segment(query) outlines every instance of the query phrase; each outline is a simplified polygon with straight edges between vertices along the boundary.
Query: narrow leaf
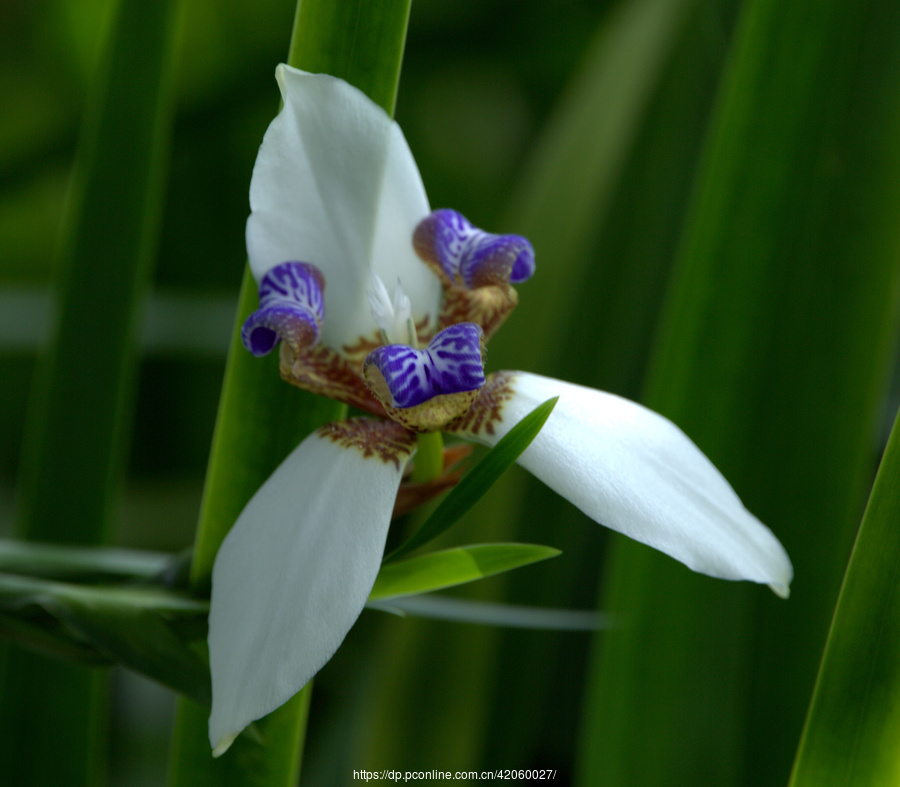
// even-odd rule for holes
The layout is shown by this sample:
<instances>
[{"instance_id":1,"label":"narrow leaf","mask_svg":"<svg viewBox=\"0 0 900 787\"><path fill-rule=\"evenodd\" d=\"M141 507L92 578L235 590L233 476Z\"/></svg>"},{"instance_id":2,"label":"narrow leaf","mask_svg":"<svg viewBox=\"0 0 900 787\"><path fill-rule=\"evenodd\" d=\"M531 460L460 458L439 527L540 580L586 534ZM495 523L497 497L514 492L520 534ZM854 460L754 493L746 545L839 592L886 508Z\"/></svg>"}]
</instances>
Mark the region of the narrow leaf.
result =
<instances>
[{"instance_id":1,"label":"narrow leaf","mask_svg":"<svg viewBox=\"0 0 900 787\"><path fill-rule=\"evenodd\" d=\"M431 553L404 561L383 566L370 595L370 602L423 593L469 582L559 555L560 551L546 545L510 544L488 544L462 547Z\"/></svg>"},{"instance_id":2,"label":"narrow leaf","mask_svg":"<svg viewBox=\"0 0 900 787\"><path fill-rule=\"evenodd\" d=\"M883 785L900 783L900 757L896 745L900 731L900 591L900 530L897 526L897 513L900 509L900 422L896 421L872 491L842 587L790 785L794 787L828 787L840 785Z\"/></svg>"},{"instance_id":3,"label":"narrow leaf","mask_svg":"<svg viewBox=\"0 0 900 787\"><path fill-rule=\"evenodd\" d=\"M207 666L185 643L180 634L180 623L186 621L188 630L202 637L209 603L156 587L94 587L0 574L0 607L7 620L15 621L10 633L18 633L23 643L65 655L83 653L84 660L118 662L205 704L209 704L209 675ZM41 610L51 617L35 618L34 609Z\"/></svg>"},{"instance_id":4,"label":"narrow leaf","mask_svg":"<svg viewBox=\"0 0 900 787\"><path fill-rule=\"evenodd\" d=\"M242 285L241 299L227 365L196 542L191 578L198 588L209 581L215 554L244 505L294 445L315 428L346 413L344 406L290 389L278 376L276 356L261 361L244 352L239 339L239 326L256 305L256 286L247 268ZM355 0L304 0L297 5L288 64L310 71L335 74L363 90L389 113L393 112L409 10L410 0L391 0L385 3L360 3ZM169 763L170 787L236 785L294 786L299 778L310 692L308 688L258 723L265 746L240 738L224 756L213 761L208 748L207 713L203 707L185 700L179 704Z\"/></svg>"},{"instance_id":5,"label":"narrow leaf","mask_svg":"<svg viewBox=\"0 0 900 787\"><path fill-rule=\"evenodd\" d=\"M586 610L561 609L488 602L430 594L426 595L395 598L381 602L369 602L368 607L403 616L407 615L455 622L524 629L558 631L591 631L610 628L611 618L603 613Z\"/></svg>"},{"instance_id":6,"label":"narrow leaf","mask_svg":"<svg viewBox=\"0 0 900 787\"><path fill-rule=\"evenodd\" d=\"M95 666L101 665L108 666L110 661L99 653L79 636L75 635L44 610L40 608L33 610L21 607L9 613L0 606L0 639L13 643L29 651L79 664Z\"/></svg>"},{"instance_id":7,"label":"narrow leaf","mask_svg":"<svg viewBox=\"0 0 900 787\"><path fill-rule=\"evenodd\" d=\"M56 315L53 341L38 362L24 441L16 535L26 539L98 545L107 538L121 485L135 377L138 318L154 262L167 171L168 144L174 113L174 71L178 0L118 0L112 5L112 20L90 91L72 175L56 273ZM25 651L5 650L0 656L0 769L8 783L66 784L74 787L103 784L108 746L104 740L107 710L105 676L85 671L81 666L45 660ZM52 697L52 701L35 702L35 696Z\"/></svg>"},{"instance_id":8,"label":"narrow leaf","mask_svg":"<svg viewBox=\"0 0 900 787\"><path fill-rule=\"evenodd\" d=\"M166 554L112 548L82 547L67 547L10 540L0 540L0 571L50 579L87 582L104 578L133 579L151 579L166 571L175 558Z\"/></svg>"},{"instance_id":9,"label":"narrow leaf","mask_svg":"<svg viewBox=\"0 0 900 787\"><path fill-rule=\"evenodd\" d=\"M540 431L556 404L558 396L546 401L537 407L510 430L460 482L416 532L404 543L385 558L385 562L390 562L416 549L444 532L464 515L516 461Z\"/></svg>"},{"instance_id":10,"label":"narrow leaf","mask_svg":"<svg viewBox=\"0 0 900 787\"><path fill-rule=\"evenodd\" d=\"M98 651L113 660L205 705L211 702L208 666L177 635L166 619L166 611L129 603L127 598L119 599L110 594L85 592L83 588L82 592L66 596L58 595L43 603L55 616L83 635ZM206 604L198 604L196 608L189 609L190 614L204 620L207 610Z\"/></svg>"}]
</instances>

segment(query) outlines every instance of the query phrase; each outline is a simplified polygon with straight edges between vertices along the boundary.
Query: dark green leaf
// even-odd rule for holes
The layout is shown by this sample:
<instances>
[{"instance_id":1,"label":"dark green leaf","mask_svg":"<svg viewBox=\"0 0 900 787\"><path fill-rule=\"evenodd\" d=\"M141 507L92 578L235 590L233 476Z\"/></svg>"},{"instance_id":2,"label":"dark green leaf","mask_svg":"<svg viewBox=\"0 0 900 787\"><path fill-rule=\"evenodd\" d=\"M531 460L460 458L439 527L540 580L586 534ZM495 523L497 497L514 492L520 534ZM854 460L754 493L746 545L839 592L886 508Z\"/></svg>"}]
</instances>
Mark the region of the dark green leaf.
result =
<instances>
[{"instance_id":1,"label":"dark green leaf","mask_svg":"<svg viewBox=\"0 0 900 787\"><path fill-rule=\"evenodd\" d=\"M38 362L25 433L16 535L27 539L94 545L107 540L121 487L137 364L136 344L138 320L155 259L168 164L168 148L174 113L177 0L119 0L109 5L112 16L90 92L72 174L56 272L56 309L53 338ZM108 704L102 700L99 676L17 650L8 650L0 667L0 771L9 782L93 785L101 781L108 749L103 737ZM54 701L36 703L29 691L42 691Z\"/></svg>"},{"instance_id":2,"label":"dark green leaf","mask_svg":"<svg viewBox=\"0 0 900 787\"><path fill-rule=\"evenodd\" d=\"M96 666L107 666L111 663L109 659L99 653L80 637L75 635L40 606L32 609L20 608L13 612L7 612L0 603L0 640L13 643L27 650L75 663Z\"/></svg>"},{"instance_id":3,"label":"dark green leaf","mask_svg":"<svg viewBox=\"0 0 900 787\"><path fill-rule=\"evenodd\" d=\"M791 781L791 786L827 787L849 785L888 785L900 782L900 766L896 746L900 722L900 543L897 514L900 509L900 423L896 421L865 513L841 591Z\"/></svg>"},{"instance_id":4,"label":"dark green leaf","mask_svg":"<svg viewBox=\"0 0 900 787\"><path fill-rule=\"evenodd\" d=\"M409 539L386 557L385 562L393 561L432 540L444 532L462 517L515 462L537 435L558 401L557 397L546 401L537 407L510 430L460 482L447 496L441 504Z\"/></svg>"},{"instance_id":5,"label":"dark green leaf","mask_svg":"<svg viewBox=\"0 0 900 787\"><path fill-rule=\"evenodd\" d=\"M92 587L0 574L0 608L6 618L17 622L10 630L22 640L31 634L31 645L51 650L57 645L57 655L69 655L64 651L83 652L86 660L94 653L112 662L118 662L193 698L200 703L209 704L209 675L207 665L185 642L179 634L179 623L201 623L201 632L208 612L208 603L156 587ZM37 619L34 613L35 608L47 614Z\"/></svg>"},{"instance_id":6,"label":"dark green leaf","mask_svg":"<svg viewBox=\"0 0 900 787\"><path fill-rule=\"evenodd\" d=\"M898 294L897 217L900 204L900 158L897 146L900 93L899 5L883 0L841 0L819 6L815 14L803 2L746 1L721 88L650 371L645 403L676 421L716 463L754 513L780 537L794 563L796 579L789 602L780 603L758 588L712 582L639 545L617 540L606 575L602 608L627 618L630 625L598 646L583 735L583 784L776 784L787 780L872 466L873 443L895 342Z\"/></svg>"}]
</instances>

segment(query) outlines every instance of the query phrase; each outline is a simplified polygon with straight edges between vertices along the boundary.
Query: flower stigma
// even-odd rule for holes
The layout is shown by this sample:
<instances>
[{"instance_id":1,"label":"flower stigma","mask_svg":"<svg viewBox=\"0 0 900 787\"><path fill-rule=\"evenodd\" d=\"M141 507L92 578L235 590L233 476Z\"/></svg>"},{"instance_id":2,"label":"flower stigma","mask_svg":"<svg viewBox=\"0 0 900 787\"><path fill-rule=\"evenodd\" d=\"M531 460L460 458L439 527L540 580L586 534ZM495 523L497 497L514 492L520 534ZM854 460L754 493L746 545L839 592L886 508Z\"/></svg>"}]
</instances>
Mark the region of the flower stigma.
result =
<instances>
[{"instance_id":1,"label":"flower stigma","mask_svg":"<svg viewBox=\"0 0 900 787\"><path fill-rule=\"evenodd\" d=\"M410 299L403 290L398 276L393 299L391 300L386 287L380 277L373 270L370 275L370 288L366 291L372 316L380 331L383 344L405 344L411 347L418 347L418 336L413 318Z\"/></svg>"}]
</instances>

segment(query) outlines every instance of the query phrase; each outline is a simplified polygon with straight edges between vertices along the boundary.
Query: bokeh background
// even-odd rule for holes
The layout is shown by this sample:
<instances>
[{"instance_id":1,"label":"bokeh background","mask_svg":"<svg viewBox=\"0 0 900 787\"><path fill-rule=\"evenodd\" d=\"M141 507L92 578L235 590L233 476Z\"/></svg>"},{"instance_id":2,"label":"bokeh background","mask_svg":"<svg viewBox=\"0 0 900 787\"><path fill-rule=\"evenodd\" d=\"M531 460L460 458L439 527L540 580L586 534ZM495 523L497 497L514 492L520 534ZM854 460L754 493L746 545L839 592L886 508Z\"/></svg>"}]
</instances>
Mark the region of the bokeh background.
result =
<instances>
[{"instance_id":1,"label":"bokeh background","mask_svg":"<svg viewBox=\"0 0 900 787\"><path fill-rule=\"evenodd\" d=\"M761 588L726 586L613 538L516 467L445 540L454 544L503 539L545 543L563 549L562 557L458 592L480 600L622 613L609 633L523 631L366 614L316 681L302 783L349 784L351 769L552 768L561 784L780 784L787 780L844 565L897 401L891 397L898 287L897 154L890 146L900 113L900 27L888 2L808 16L795 5L729 0L567 0L552 4L522 0L415 0L396 110L434 207L455 207L484 229L528 234L537 250L538 275L519 288L522 304L490 346L489 368L524 368L648 401L686 429L786 545L798 572L792 601L780 603ZM293 0L193 0L182 8L175 119L153 288L147 303L125 488L116 522L117 544L172 553L192 542L245 253L243 237L249 179L257 147L279 101L273 71L287 53L294 10ZM0 4L0 256L0 533L12 531L17 473L36 354L49 334L49 291L84 102L109 20L112 0L43 0ZM163 784L174 695L126 671L116 671L111 712L110 783L120 785Z\"/></svg>"}]
</instances>

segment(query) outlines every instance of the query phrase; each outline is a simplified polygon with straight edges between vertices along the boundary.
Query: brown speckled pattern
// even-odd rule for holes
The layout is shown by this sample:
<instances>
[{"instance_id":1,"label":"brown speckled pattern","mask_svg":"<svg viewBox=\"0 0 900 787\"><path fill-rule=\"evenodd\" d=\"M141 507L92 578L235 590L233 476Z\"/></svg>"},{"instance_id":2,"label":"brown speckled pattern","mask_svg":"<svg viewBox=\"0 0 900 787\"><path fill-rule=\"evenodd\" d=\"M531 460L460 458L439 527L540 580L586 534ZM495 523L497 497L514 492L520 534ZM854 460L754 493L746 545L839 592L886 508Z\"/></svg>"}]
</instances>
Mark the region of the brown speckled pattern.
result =
<instances>
[{"instance_id":1,"label":"brown speckled pattern","mask_svg":"<svg viewBox=\"0 0 900 787\"><path fill-rule=\"evenodd\" d=\"M320 435L348 449L355 448L366 458L375 457L386 463L393 462L396 468L400 469L401 463L406 461L415 449L417 438L415 434L405 429L400 425L392 421L358 417L328 424L319 430Z\"/></svg>"},{"instance_id":2,"label":"brown speckled pattern","mask_svg":"<svg viewBox=\"0 0 900 787\"><path fill-rule=\"evenodd\" d=\"M393 419L406 428L419 433L431 432L445 428L446 424L468 410L479 394L480 389L441 395L436 396L417 406L404 408L395 408L388 404L382 405L386 413Z\"/></svg>"},{"instance_id":3,"label":"brown speckled pattern","mask_svg":"<svg viewBox=\"0 0 900 787\"><path fill-rule=\"evenodd\" d=\"M464 287L446 283L446 276L442 282L444 286L444 299L441 309L439 324L439 329L461 322L472 322L481 326L484 332L485 341L489 339L503 323L518 303L518 292L509 284L484 286L471 290Z\"/></svg>"},{"instance_id":4,"label":"brown speckled pattern","mask_svg":"<svg viewBox=\"0 0 900 787\"><path fill-rule=\"evenodd\" d=\"M280 355L280 372L283 379L299 388L340 401L378 415L384 415L384 410L368 389L356 367L329 347L322 345L307 349L296 355L287 345L282 344Z\"/></svg>"},{"instance_id":5,"label":"brown speckled pattern","mask_svg":"<svg viewBox=\"0 0 900 787\"><path fill-rule=\"evenodd\" d=\"M468 411L455 421L445 427L445 431L452 432L467 433L477 437L481 432L491 435L495 433L494 424L502 420L502 407L513 395L512 384L516 377L515 372L509 372L501 371L488 376L479 396Z\"/></svg>"}]
</instances>

